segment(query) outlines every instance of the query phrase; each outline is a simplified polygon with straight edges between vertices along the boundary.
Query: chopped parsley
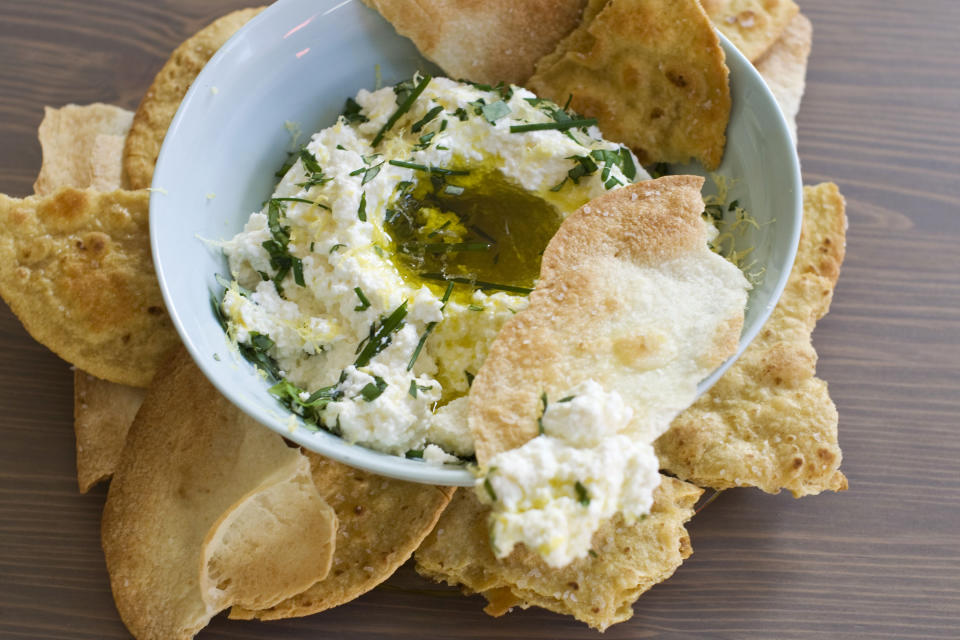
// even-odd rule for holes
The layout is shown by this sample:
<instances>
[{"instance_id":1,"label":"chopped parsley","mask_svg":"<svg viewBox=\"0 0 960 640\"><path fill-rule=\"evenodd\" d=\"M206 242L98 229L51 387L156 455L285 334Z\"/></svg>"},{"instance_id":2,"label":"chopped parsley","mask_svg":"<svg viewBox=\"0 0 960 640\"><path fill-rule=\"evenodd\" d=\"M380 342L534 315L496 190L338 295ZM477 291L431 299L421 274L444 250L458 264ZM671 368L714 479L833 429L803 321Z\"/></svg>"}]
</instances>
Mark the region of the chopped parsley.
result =
<instances>
[{"instance_id":1,"label":"chopped parsley","mask_svg":"<svg viewBox=\"0 0 960 640\"><path fill-rule=\"evenodd\" d=\"M388 384L381 376L374 376L374 382L369 383L361 389L360 394L366 402L371 402L380 396L384 392L388 385Z\"/></svg>"},{"instance_id":2,"label":"chopped parsley","mask_svg":"<svg viewBox=\"0 0 960 640\"><path fill-rule=\"evenodd\" d=\"M591 500L588 492L585 486L578 480L574 483L574 488L576 493L577 501L583 506L589 506Z\"/></svg>"},{"instance_id":3,"label":"chopped parsley","mask_svg":"<svg viewBox=\"0 0 960 640\"><path fill-rule=\"evenodd\" d=\"M361 222L367 222L366 209L366 201L365 192L361 191L361 197L360 202L358 208L358 217Z\"/></svg>"},{"instance_id":4,"label":"chopped parsley","mask_svg":"<svg viewBox=\"0 0 960 640\"><path fill-rule=\"evenodd\" d=\"M368 118L362 114L360 105L352 98L347 98L345 104L344 108L341 114L349 123L356 124L364 123L368 121Z\"/></svg>"},{"instance_id":5,"label":"chopped parsley","mask_svg":"<svg viewBox=\"0 0 960 640\"><path fill-rule=\"evenodd\" d=\"M431 76L426 75L420 81L399 104L396 110L385 123L377 134L372 142L372 146L375 147L381 142L384 136L397 122L404 114L408 112L417 99L423 92L431 80ZM395 86L398 102L405 89L398 90Z\"/></svg>"},{"instance_id":6,"label":"chopped parsley","mask_svg":"<svg viewBox=\"0 0 960 640\"><path fill-rule=\"evenodd\" d=\"M547 393L543 392L541 396L542 408L541 413L537 420L538 428L538 434L544 434L545 432L542 420L546 412L548 405L548 400Z\"/></svg>"},{"instance_id":7,"label":"chopped parsley","mask_svg":"<svg viewBox=\"0 0 960 640\"><path fill-rule=\"evenodd\" d=\"M354 311L360 312L364 311L370 307L370 303L368 299L365 295L362 289L359 286L354 288L354 290L360 301L360 304L354 307Z\"/></svg>"},{"instance_id":8,"label":"chopped parsley","mask_svg":"<svg viewBox=\"0 0 960 640\"><path fill-rule=\"evenodd\" d=\"M427 124L437 117L443 110L443 106L436 106L431 109L418 121L412 125L411 130L414 134L418 132Z\"/></svg>"},{"instance_id":9,"label":"chopped parsley","mask_svg":"<svg viewBox=\"0 0 960 640\"><path fill-rule=\"evenodd\" d=\"M299 157L304 167L307 177L306 181L297 185L298 186L309 189L315 186L322 186L333 179L325 176L321 167L314 156L305 148L301 148L299 152Z\"/></svg>"},{"instance_id":10,"label":"chopped parsley","mask_svg":"<svg viewBox=\"0 0 960 640\"><path fill-rule=\"evenodd\" d=\"M354 176L363 174L363 177L361 181L361 186L365 185L376 177L380 171L384 162L380 162L379 164L367 167L362 167L349 173L349 175Z\"/></svg>"},{"instance_id":11,"label":"chopped parsley","mask_svg":"<svg viewBox=\"0 0 960 640\"><path fill-rule=\"evenodd\" d=\"M421 171L429 174L448 175L459 175L463 176L471 174L466 170L457 170L431 166L406 161L394 160L390 160L388 164L395 166Z\"/></svg>"},{"instance_id":12,"label":"chopped parsley","mask_svg":"<svg viewBox=\"0 0 960 640\"><path fill-rule=\"evenodd\" d=\"M404 301L386 317L381 317L379 323L375 322L371 325L368 336L358 347L358 355L354 363L356 367L362 367L368 365L373 357L385 349L392 342L392 334L400 329L407 314L407 301Z\"/></svg>"},{"instance_id":13,"label":"chopped parsley","mask_svg":"<svg viewBox=\"0 0 960 640\"><path fill-rule=\"evenodd\" d=\"M500 100L491 104L483 105L480 109L482 115L487 122L491 124L511 113L511 109L504 101Z\"/></svg>"},{"instance_id":14,"label":"chopped parsley","mask_svg":"<svg viewBox=\"0 0 960 640\"><path fill-rule=\"evenodd\" d=\"M427 339L438 323L436 321L428 323L423 334L420 338L416 347L408 362L406 370L410 371L413 367L421 352ZM454 284L450 281L441 300L441 313L443 312L452 292ZM416 398L415 389L411 395Z\"/></svg>"},{"instance_id":15,"label":"chopped parsley","mask_svg":"<svg viewBox=\"0 0 960 640\"><path fill-rule=\"evenodd\" d=\"M488 495L492 501L497 502L497 496L494 490L490 481L489 477L484 479L483 485Z\"/></svg>"},{"instance_id":16,"label":"chopped parsley","mask_svg":"<svg viewBox=\"0 0 960 640\"><path fill-rule=\"evenodd\" d=\"M503 291L522 294L528 294L532 292L532 288L523 287L476 280L467 277L453 276L447 275L440 273L420 273L419 276L424 279L450 282L460 284L466 284L471 285L478 289L486 289Z\"/></svg>"},{"instance_id":17,"label":"chopped parsley","mask_svg":"<svg viewBox=\"0 0 960 640\"><path fill-rule=\"evenodd\" d=\"M597 124L596 118L579 118L560 122L531 123L529 124L513 125L509 128L511 133L518 133L534 131L551 130L557 130L564 131L569 129L590 127Z\"/></svg>"},{"instance_id":18,"label":"chopped parsley","mask_svg":"<svg viewBox=\"0 0 960 640\"><path fill-rule=\"evenodd\" d=\"M284 214L282 202L277 199L271 199L268 203L268 228L271 234L271 239L263 242L262 246L269 254L271 267L276 271L271 278L279 295L283 295L282 281L292 269L296 285L305 286L302 263L301 259L291 254L289 250L290 229L281 225L280 219Z\"/></svg>"}]
</instances>

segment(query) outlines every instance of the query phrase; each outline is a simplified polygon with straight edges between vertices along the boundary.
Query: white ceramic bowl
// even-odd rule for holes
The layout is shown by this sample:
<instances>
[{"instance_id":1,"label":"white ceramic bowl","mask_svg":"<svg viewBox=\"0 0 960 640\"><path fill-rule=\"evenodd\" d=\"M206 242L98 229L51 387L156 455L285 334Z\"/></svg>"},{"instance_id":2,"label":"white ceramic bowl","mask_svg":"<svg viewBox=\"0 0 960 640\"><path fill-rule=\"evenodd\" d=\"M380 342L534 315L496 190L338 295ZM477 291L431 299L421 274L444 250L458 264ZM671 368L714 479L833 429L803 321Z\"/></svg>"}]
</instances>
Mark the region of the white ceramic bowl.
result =
<instances>
[{"instance_id":1,"label":"white ceramic bowl","mask_svg":"<svg viewBox=\"0 0 960 640\"><path fill-rule=\"evenodd\" d=\"M422 462L389 455L350 444L329 433L307 429L267 392L268 384L230 346L211 310L210 294L221 290L214 275L228 273L224 259L199 239L230 239L271 194L277 180L273 175L290 149L293 124L303 133L298 142L334 122L346 99L362 88L372 89L379 78L385 86L410 77L415 70L440 73L384 20L357 0L280 0L249 23L216 54L190 88L168 132L155 170L150 207L150 230L154 262L167 308L186 347L212 383L241 409L281 435L333 459L383 475L417 482L448 485L470 485L474 477L464 468L431 466ZM761 223L741 240L745 246L753 246L756 265L765 267L765 280L751 291L738 356L755 336L779 298L795 256L802 214L802 191L797 157L785 122L770 92L752 65L724 39L734 103L724 161L718 173L737 181L729 192ZM735 356L700 384L701 393L716 381ZM704 174L698 167L683 167L687 171Z\"/></svg>"}]
</instances>

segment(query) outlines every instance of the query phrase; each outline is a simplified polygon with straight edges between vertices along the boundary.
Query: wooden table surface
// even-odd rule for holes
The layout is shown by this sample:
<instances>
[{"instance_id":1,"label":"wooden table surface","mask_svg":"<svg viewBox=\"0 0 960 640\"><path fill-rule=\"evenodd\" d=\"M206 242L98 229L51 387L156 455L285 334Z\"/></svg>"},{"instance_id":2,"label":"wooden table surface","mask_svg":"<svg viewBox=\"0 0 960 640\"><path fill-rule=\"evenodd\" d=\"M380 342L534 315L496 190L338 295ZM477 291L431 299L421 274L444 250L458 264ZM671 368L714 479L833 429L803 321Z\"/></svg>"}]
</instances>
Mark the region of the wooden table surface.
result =
<instances>
[{"instance_id":1,"label":"wooden table surface","mask_svg":"<svg viewBox=\"0 0 960 640\"><path fill-rule=\"evenodd\" d=\"M831 311L813 335L820 356L819 375L827 380L840 413L840 438L850 491L801 499L749 490L728 491L689 524L695 553L671 579L640 598L633 620L609 629L606 638L935 638L960 637L960 3L954 0L798 0L816 28L807 89L799 119L799 148L806 183L835 180L847 198L850 225L846 260ZM0 638L128 638L114 608L99 542L99 518L105 495L103 486L82 497L76 489L72 416L72 377L68 366L30 338L5 306L0 307ZM0 193L28 196L41 162L36 132L45 105L102 101L132 109L175 44L219 15L248 3L243 0L3 0L0 4ZM494 620L481 613L483 601L419 579L408 562L388 583L350 604L310 618L274 623L235 623L218 616L201 638L599 638L576 621L536 609Z\"/></svg>"}]
</instances>

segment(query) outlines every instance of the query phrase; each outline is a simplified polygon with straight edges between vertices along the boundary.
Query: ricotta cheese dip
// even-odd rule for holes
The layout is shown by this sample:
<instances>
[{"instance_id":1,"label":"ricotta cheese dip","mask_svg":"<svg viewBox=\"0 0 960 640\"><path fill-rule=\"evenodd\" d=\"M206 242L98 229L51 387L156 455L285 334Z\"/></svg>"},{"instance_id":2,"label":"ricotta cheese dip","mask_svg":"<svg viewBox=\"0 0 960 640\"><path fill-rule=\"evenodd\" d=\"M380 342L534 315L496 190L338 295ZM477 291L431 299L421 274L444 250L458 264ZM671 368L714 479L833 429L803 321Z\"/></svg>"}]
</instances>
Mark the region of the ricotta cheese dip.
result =
<instances>
[{"instance_id":1,"label":"ricotta cheese dip","mask_svg":"<svg viewBox=\"0 0 960 640\"><path fill-rule=\"evenodd\" d=\"M297 154L262 210L251 215L242 232L221 244L233 276L218 307L225 329L243 354L275 382L270 391L309 426L333 432L352 443L441 465L473 455L473 444L466 417L468 387L502 324L524 306L539 270L539 256L560 223L571 212L607 190L648 177L628 149L603 140L594 123L518 87L487 87L416 75L412 80L373 92L361 90L334 125L315 134Z\"/></svg>"},{"instance_id":2,"label":"ricotta cheese dip","mask_svg":"<svg viewBox=\"0 0 960 640\"><path fill-rule=\"evenodd\" d=\"M519 447L499 454L491 460L486 476L479 481L478 493L482 501L492 505L490 539L496 557L506 557L520 541L540 555L549 566L561 567L589 553L591 538L600 525L620 511L628 522L648 514L653 502L653 492L660 483L659 464L651 444L637 438L627 430L634 412L616 391L607 392L595 381L587 380L552 402L545 398L541 424L542 434Z\"/></svg>"}]
</instances>

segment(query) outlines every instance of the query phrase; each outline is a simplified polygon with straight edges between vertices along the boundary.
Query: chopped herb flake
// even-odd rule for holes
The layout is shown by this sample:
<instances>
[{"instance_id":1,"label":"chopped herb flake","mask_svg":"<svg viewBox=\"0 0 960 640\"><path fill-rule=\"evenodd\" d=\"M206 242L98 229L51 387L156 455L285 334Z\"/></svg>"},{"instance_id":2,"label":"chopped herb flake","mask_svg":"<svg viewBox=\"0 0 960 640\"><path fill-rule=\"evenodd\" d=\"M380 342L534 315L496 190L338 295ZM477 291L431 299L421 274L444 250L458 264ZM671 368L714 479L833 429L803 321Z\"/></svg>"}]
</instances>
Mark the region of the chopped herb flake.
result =
<instances>
[{"instance_id":1,"label":"chopped herb flake","mask_svg":"<svg viewBox=\"0 0 960 640\"><path fill-rule=\"evenodd\" d=\"M590 502L590 497L588 492L585 486L578 480L574 483L574 488L576 493L577 501L583 506L589 506Z\"/></svg>"},{"instance_id":2,"label":"chopped herb flake","mask_svg":"<svg viewBox=\"0 0 960 640\"><path fill-rule=\"evenodd\" d=\"M431 76L427 75L416 86L402 102L386 122L377 134L372 142L372 146L375 147L381 142L384 136L406 112L408 112L417 99L423 92L431 80ZM400 92L398 92L398 100L400 97Z\"/></svg>"},{"instance_id":3,"label":"chopped herb flake","mask_svg":"<svg viewBox=\"0 0 960 640\"><path fill-rule=\"evenodd\" d=\"M597 120L593 118L582 118L578 119L573 119L562 122L533 123L529 124L513 125L509 128L511 133L519 133L532 131L553 130L565 130L575 128L583 128L595 125L597 124Z\"/></svg>"},{"instance_id":4,"label":"chopped herb flake","mask_svg":"<svg viewBox=\"0 0 960 640\"><path fill-rule=\"evenodd\" d=\"M490 481L489 477L484 479L483 485L488 495L493 502L497 501L497 496L494 490Z\"/></svg>"},{"instance_id":5,"label":"chopped herb flake","mask_svg":"<svg viewBox=\"0 0 960 640\"><path fill-rule=\"evenodd\" d=\"M366 402L371 402L380 396L384 392L388 385L386 381L381 376L374 376L374 382L366 384L361 390L360 394Z\"/></svg>"},{"instance_id":6,"label":"chopped herb flake","mask_svg":"<svg viewBox=\"0 0 960 640\"><path fill-rule=\"evenodd\" d=\"M500 100L491 104L488 104L481 107L481 112L484 118L491 124L511 113L511 109L504 101Z\"/></svg>"},{"instance_id":7,"label":"chopped herb flake","mask_svg":"<svg viewBox=\"0 0 960 640\"><path fill-rule=\"evenodd\" d=\"M360 221L365 222L367 221L366 210L366 201L365 192L361 192L361 197L358 209L358 217Z\"/></svg>"},{"instance_id":8,"label":"chopped herb flake","mask_svg":"<svg viewBox=\"0 0 960 640\"><path fill-rule=\"evenodd\" d=\"M467 284L479 289L487 289L504 291L522 294L528 294L533 291L531 288L487 282L464 277L443 275L442 273L421 273L419 277L430 280L445 281L460 284Z\"/></svg>"},{"instance_id":9,"label":"chopped herb flake","mask_svg":"<svg viewBox=\"0 0 960 640\"><path fill-rule=\"evenodd\" d=\"M415 133L421 131L423 127L439 115L443 110L443 106L437 106L432 108L418 121L411 126L411 131Z\"/></svg>"},{"instance_id":10,"label":"chopped herb flake","mask_svg":"<svg viewBox=\"0 0 960 640\"><path fill-rule=\"evenodd\" d=\"M360 301L360 304L354 307L354 311L361 312L366 310L371 306L369 301L360 287L359 286L354 288L354 290Z\"/></svg>"},{"instance_id":11,"label":"chopped herb flake","mask_svg":"<svg viewBox=\"0 0 960 640\"><path fill-rule=\"evenodd\" d=\"M407 301L404 301L392 312L378 323L371 324L369 335L361 344L363 348L358 350L358 356L354 363L356 367L362 367L368 365L373 357L378 354L389 345L392 340L392 334L400 329L407 314Z\"/></svg>"},{"instance_id":12,"label":"chopped herb flake","mask_svg":"<svg viewBox=\"0 0 960 640\"><path fill-rule=\"evenodd\" d=\"M430 166L411 162L396 160L390 160L389 164L396 166L425 172L429 174L448 175L469 175L470 172L466 170L456 170Z\"/></svg>"}]
</instances>

